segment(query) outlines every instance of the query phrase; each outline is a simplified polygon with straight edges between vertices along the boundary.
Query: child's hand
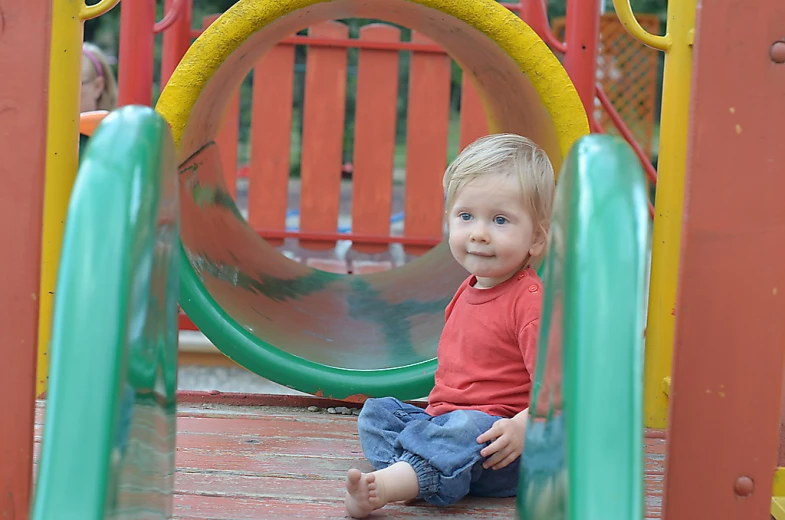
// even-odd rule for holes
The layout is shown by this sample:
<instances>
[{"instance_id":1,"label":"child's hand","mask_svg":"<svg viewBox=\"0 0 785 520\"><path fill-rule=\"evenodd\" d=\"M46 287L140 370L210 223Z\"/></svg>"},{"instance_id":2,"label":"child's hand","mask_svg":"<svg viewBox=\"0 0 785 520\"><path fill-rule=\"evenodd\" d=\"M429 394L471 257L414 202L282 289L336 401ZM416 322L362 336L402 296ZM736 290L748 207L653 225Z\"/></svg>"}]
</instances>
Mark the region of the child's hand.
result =
<instances>
[{"instance_id":1,"label":"child's hand","mask_svg":"<svg viewBox=\"0 0 785 520\"><path fill-rule=\"evenodd\" d=\"M526 422L514 419L500 419L493 424L493 426L477 438L477 443L484 443L489 441L493 441L490 445L484 448L480 453L483 457L490 457L482 464L485 469L491 468L495 470L501 469L513 462L520 456L522 452L526 426Z\"/></svg>"}]
</instances>

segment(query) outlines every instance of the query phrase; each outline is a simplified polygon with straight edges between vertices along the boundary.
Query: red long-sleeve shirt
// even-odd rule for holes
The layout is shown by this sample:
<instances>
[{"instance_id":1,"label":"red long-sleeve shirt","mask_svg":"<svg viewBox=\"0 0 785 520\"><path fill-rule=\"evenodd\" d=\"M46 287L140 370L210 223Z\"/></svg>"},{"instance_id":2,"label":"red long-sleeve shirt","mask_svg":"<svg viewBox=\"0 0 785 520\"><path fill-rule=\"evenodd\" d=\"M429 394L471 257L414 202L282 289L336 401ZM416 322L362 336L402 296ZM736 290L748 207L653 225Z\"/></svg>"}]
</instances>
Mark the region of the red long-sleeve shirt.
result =
<instances>
[{"instance_id":1,"label":"red long-sleeve shirt","mask_svg":"<svg viewBox=\"0 0 785 520\"><path fill-rule=\"evenodd\" d=\"M435 375L435 385L430 394L426 411L434 416L460 409L478 410L495 416L512 417L529 406L537 349L537 341L542 301L542 282L533 269L524 269L508 280L490 289L478 289L473 286L477 279L473 275L463 282L446 310L446 320L437 351L438 366Z\"/></svg>"}]
</instances>

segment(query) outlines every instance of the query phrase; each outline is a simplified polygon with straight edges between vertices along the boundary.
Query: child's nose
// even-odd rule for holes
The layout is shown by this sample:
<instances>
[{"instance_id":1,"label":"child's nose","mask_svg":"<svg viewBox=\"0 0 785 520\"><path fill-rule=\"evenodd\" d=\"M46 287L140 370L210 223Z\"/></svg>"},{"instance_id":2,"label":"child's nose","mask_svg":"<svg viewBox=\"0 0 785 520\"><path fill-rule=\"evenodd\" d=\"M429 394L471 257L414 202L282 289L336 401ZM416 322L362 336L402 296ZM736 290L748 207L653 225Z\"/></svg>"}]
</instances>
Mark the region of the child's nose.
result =
<instances>
[{"instance_id":1,"label":"child's nose","mask_svg":"<svg viewBox=\"0 0 785 520\"><path fill-rule=\"evenodd\" d=\"M472 227L470 238L472 242L488 242L488 234L486 226L479 223Z\"/></svg>"}]
</instances>

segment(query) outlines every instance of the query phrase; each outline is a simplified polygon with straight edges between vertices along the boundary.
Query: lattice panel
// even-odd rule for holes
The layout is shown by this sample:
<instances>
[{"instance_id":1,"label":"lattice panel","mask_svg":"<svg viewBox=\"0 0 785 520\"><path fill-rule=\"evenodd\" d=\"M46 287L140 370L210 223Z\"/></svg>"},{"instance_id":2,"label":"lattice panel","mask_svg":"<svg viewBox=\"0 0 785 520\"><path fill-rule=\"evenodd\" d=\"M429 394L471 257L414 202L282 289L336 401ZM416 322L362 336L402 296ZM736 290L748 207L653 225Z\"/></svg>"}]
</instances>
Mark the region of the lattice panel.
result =
<instances>
[{"instance_id":1,"label":"lattice panel","mask_svg":"<svg viewBox=\"0 0 785 520\"><path fill-rule=\"evenodd\" d=\"M652 144L655 122L655 109L658 97L657 86L657 70L660 52L642 44L626 31L614 13L601 16L597 78L615 108L647 155L652 156ZM636 15L643 28L653 34L659 34L661 20L655 15ZM595 117L609 133L619 134L611 120L597 101ZM556 18L553 23L553 29L558 38L564 40L565 26L565 18Z\"/></svg>"}]
</instances>

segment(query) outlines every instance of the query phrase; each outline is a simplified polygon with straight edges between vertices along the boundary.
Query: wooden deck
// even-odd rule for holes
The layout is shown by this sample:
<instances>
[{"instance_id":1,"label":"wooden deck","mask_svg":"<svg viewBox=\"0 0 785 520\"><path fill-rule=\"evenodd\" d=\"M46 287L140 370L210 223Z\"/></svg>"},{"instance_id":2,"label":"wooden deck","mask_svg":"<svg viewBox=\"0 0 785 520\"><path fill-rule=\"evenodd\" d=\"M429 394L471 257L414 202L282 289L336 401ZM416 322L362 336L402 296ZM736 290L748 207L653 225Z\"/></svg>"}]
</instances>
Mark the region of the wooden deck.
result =
<instances>
[{"instance_id":1,"label":"wooden deck","mask_svg":"<svg viewBox=\"0 0 785 520\"><path fill-rule=\"evenodd\" d=\"M356 430L356 416L308 410L306 406L330 407L341 403L290 396L248 396L258 403L278 402L292 406L269 406L228 405L225 393L202 399L192 394L178 405L178 435L177 440L174 517L181 520L300 519L346 519L343 507L344 479L348 469L354 467L367 471L372 469L363 457ZM487 520L515 518L515 499L483 499L470 497L449 508L431 507L421 502L411 505L391 505L373 514L371 518L427 519L436 518ZM646 432L646 519L660 519L665 439L659 432ZM43 425L43 402L39 402L36 418L36 443L40 443Z\"/></svg>"}]
</instances>

